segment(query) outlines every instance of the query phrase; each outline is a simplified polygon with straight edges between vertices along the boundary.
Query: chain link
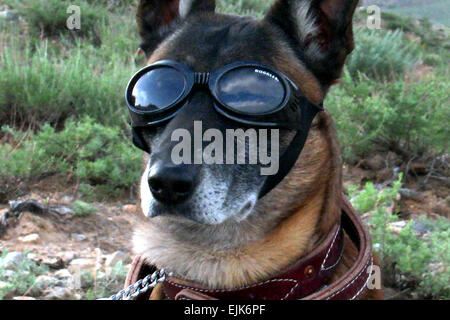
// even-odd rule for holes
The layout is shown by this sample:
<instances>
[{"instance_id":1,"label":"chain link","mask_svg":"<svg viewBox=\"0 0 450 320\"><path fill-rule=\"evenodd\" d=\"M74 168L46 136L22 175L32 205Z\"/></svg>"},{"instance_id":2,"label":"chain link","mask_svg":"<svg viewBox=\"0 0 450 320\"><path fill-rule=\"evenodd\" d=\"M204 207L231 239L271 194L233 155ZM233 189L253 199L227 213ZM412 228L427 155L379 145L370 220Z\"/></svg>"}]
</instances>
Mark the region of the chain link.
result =
<instances>
[{"instance_id":1,"label":"chain link","mask_svg":"<svg viewBox=\"0 0 450 320\"><path fill-rule=\"evenodd\" d=\"M153 274L148 275L144 278L139 280L135 283L108 298L103 300L133 300L145 293L151 288L153 288L159 283L165 281L167 275L164 268L160 270L156 270Z\"/></svg>"}]
</instances>

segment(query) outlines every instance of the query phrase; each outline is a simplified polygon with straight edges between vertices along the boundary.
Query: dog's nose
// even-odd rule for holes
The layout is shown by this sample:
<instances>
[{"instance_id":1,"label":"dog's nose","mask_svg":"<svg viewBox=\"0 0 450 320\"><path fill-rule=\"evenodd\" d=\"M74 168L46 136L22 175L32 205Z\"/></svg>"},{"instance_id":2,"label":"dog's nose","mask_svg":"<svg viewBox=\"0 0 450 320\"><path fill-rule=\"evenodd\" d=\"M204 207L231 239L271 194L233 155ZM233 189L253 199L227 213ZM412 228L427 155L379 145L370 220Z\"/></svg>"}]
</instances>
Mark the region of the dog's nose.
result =
<instances>
[{"instance_id":1,"label":"dog's nose","mask_svg":"<svg viewBox=\"0 0 450 320\"><path fill-rule=\"evenodd\" d=\"M165 165L158 163L151 167L148 179L149 186L152 193L156 200L166 204L178 204L187 200L194 190L196 177L196 172L193 166L185 165Z\"/></svg>"}]
</instances>

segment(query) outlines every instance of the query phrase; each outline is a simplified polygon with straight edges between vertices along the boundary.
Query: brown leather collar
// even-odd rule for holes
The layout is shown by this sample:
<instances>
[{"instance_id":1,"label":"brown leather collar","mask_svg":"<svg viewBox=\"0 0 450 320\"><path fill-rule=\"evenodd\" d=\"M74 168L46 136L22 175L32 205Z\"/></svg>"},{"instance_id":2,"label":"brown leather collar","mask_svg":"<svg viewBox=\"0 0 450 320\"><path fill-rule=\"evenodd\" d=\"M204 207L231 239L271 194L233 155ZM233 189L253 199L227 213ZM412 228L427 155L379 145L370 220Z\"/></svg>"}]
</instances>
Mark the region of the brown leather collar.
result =
<instances>
[{"instance_id":1,"label":"brown leather collar","mask_svg":"<svg viewBox=\"0 0 450 320\"><path fill-rule=\"evenodd\" d=\"M342 217L341 222L333 227L331 231L310 254L296 262L287 270L274 278L244 287L225 290L218 289L214 290L202 287L191 281L177 277L168 277L162 285L165 294L169 299L182 300L211 300L215 299L226 300L295 300L299 299L312 300L349 300L356 299L365 289L371 273L373 262L370 238L360 219L348 201L344 200ZM344 230L360 251L355 263L346 274L335 282L327 286L342 257L344 246ZM156 268L146 265L143 257L136 257L129 272L126 283L126 287L152 272ZM141 299L148 299L148 295L140 298Z\"/></svg>"}]
</instances>

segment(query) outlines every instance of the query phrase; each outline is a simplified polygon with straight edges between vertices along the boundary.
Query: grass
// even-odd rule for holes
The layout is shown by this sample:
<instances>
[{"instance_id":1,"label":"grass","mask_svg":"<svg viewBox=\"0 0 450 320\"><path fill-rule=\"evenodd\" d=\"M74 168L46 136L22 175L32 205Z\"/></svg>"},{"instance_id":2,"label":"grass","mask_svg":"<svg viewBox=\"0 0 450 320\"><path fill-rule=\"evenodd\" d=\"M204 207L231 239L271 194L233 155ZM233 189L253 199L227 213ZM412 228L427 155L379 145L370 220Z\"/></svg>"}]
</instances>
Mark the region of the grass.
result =
<instances>
[{"instance_id":1,"label":"grass","mask_svg":"<svg viewBox=\"0 0 450 320\"><path fill-rule=\"evenodd\" d=\"M357 41L355 51L352 53L347 62L347 69L354 78L358 73L362 73L371 78L379 80L392 80L402 78L408 69L412 69L416 65L420 58L419 48L417 44L405 41L402 32L398 30L394 31L381 32L378 30L369 30L366 28L357 28L356 33Z\"/></svg>"},{"instance_id":2,"label":"grass","mask_svg":"<svg viewBox=\"0 0 450 320\"><path fill-rule=\"evenodd\" d=\"M4 250L0 257L0 282L4 282L6 285L2 288L0 288L0 299L3 299L7 295L19 296L27 294L29 295L33 295L33 288L36 282L36 278L40 275L46 274L48 272L48 268L43 265L39 265L35 262L27 258L27 252L24 252L24 260L17 265L13 271L5 269L3 265L3 260L9 251Z\"/></svg>"},{"instance_id":3,"label":"grass","mask_svg":"<svg viewBox=\"0 0 450 320\"><path fill-rule=\"evenodd\" d=\"M414 291L419 294L419 298L450 299L450 272L448 268L450 261L450 248L448 239L450 235L450 222L444 218L437 220L428 219L423 216L416 220L410 220L402 230L395 232L391 229L392 224L399 221L395 209L395 205L401 185L402 175L392 185L381 189L369 182L360 190L356 187L350 187L349 195L354 206L359 212L370 216L369 223L374 247L381 261L381 267L384 272L384 284L401 290ZM422 234L416 230L418 224L427 232Z\"/></svg>"},{"instance_id":4,"label":"grass","mask_svg":"<svg viewBox=\"0 0 450 320\"><path fill-rule=\"evenodd\" d=\"M91 300L110 297L112 295L123 289L123 285L125 281L127 273L127 269L123 266L122 262L118 262L112 269L105 272L101 271L97 271L94 275L88 272L84 272L81 277L81 289L80 293L83 300Z\"/></svg>"},{"instance_id":5,"label":"grass","mask_svg":"<svg viewBox=\"0 0 450 320\"><path fill-rule=\"evenodd\" d=\"M14 296L21 296L25 295L29 296L40 297L42 294L39 281L35 280L41 275L49 275L49 269L44 265L39 265L35 262L27 258L27 252L23 253L25 258L21 263L16 266L14 270L7 270L3 267L2 263L8 252L9 251L5 250L0 256L0 282L3 283L0 289L0 299L8 298L10 299ZM126 277L127 271L122 262L118 262L113 268L102 270L97 270L94 274L86 270L79 276L79 287L73 288L72 294L78 293L82 300L90 300L108 297L122 289ZM70 287L74 285L70 282L77 283L76 278L68 280L65 286Z\"/></svg>"}]
</instances>

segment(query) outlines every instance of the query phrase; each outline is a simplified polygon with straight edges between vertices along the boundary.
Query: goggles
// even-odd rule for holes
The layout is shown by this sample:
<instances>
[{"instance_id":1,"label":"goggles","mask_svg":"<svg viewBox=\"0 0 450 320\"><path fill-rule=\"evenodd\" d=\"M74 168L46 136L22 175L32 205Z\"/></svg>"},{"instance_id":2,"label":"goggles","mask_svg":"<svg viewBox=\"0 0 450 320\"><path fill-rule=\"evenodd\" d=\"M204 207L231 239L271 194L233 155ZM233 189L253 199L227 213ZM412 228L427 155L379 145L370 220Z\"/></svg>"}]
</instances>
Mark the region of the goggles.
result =
<instances>
[{"instance_id":1,"label":"goggles","mask_svg":"<svg viewBox=\"0 0 450 320\"><path fill-rule=\"evenodd\" d=\"M161 125L174 117L186 105L191 94L198 88L208 89L214 100L214 108L221 115L244 125L261 127L297 130L296 135L280 160L283 164L278 174L269 179L271 183L265 187L262 193L266 193L282 180L296 162L304 145L312 122L317 113L324 110L322 106L315 104L305 97L299 88L290 79L280 72L268 66L253 62L247 62L241 61L227 65L211 73L201 73L192 71L189 67L176 61L164 60L143 68L132 77L126 89L126 99L131 118L133 141L135 146L149 153L149 149L140 135L139 128Z\"/></svg>"},{"instance_id":2,"label":"goggles","mask_svg":"<svg viewBox=\"0 0 450 320\"><path fill-rule=\"evenodd\" d=\"M207 87L214 98L214 106L216 111L230 119L246 125L300 130L323 108L309 101L292 81L281 73L267 66L252 62L239 62L228 65L212 73L196 73L181 63L166 60L158 62L142 69L135 74L129 83L126 92L126 99L129 109L133 127L140 127L155 126L171 119L182 109L191 94L196 87Z\"/></svg>"}]
</instances>

